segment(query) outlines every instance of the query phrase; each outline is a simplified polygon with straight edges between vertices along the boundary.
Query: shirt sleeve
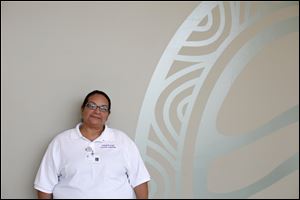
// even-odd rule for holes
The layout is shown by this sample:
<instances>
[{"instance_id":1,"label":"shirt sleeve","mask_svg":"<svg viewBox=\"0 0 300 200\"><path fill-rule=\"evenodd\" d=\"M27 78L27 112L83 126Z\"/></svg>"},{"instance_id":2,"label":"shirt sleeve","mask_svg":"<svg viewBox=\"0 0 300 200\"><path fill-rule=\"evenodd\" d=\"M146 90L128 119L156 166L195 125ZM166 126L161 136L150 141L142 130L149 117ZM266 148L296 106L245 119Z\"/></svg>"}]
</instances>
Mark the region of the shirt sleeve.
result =
<instances>
[{"instance_id":1,"label":"shirt sleeve","mask_svg":"<svg viewBox=\"0 0 300 200\"><path fill-rule=\"evenodd\" d=\"M127 152L127 157L128 167L127 171L130 183L133 188L137 186L150 180L150 175L143 161L139 151L135 143L131 140L128 141Z\"/></svg>"},{"instance_id":2,"label":"shirt sleeve","mask_svg":"<svg viewBox=\"0 0 300 200\"><path fill-rule=\"evenodd\" d=\"M49 145L44 155L42 160L38 171L34 182L34 188L40 191L47 193L52 193L55 186L58 182L59 172L60 157L59 154L60 150L58 142L54 139Z\"/></svg>"}]
</instances>

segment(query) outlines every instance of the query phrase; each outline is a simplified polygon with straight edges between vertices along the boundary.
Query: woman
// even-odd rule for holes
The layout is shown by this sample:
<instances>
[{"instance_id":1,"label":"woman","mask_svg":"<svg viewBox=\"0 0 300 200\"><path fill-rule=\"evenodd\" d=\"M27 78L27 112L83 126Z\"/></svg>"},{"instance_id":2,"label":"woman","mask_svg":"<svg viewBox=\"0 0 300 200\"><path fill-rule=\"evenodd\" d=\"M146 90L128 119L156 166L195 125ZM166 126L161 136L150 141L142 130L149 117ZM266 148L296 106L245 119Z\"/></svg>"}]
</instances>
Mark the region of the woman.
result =
<instances>
[{"instance_id":1,"label":"woman","mask_svg":"<svg viewBox=\"0 0 300 200\"><path fill-rule=\"evenodd\" d=\"M107 94L101 91L95 90L87 95L81 107L82 115L82 122L78 124L75 128L65 131L56 136L50 143L41 163L40 167L35 180L34 187L38 192L38 198L44 199L48 198L141 198L145 199L148 198L148 183L150 176L146 168L135 143L123 132L115 129L110 128L105 124L109 116L111 107L111 101Z\"/></svg>"}]
</instances>

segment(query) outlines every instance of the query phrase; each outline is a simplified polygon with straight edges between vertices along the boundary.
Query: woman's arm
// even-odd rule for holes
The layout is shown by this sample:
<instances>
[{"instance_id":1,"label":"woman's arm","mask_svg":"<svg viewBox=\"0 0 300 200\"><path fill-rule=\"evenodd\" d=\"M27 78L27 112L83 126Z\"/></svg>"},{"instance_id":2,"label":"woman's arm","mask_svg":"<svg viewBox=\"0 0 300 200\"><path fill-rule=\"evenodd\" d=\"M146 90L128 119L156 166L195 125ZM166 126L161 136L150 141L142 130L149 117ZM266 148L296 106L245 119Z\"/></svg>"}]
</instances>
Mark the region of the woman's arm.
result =
<instances>
[{"instance_id":1,"label":"woman's arm","mask_svg":"<svg viewBox=\"0 0 300 200\"><path fill-rule=\"evenodd\" d=\"M137 200L138 199L148 199L148 182L144 182L146 183L143 183L139 185L134 188L134 192L135 192Z\"/></svg>"},{"instance_id":2,"label":"woman's arm","mask_svg":"<svg viewBox=\"0 0 300 200\"><path fill-rule=\"evenodd\" d=\"M52 199L53 198L52 193L48 193L42 192L38 190L37 189L37 193L38 199Z\"/></svg>"}]
</instances>

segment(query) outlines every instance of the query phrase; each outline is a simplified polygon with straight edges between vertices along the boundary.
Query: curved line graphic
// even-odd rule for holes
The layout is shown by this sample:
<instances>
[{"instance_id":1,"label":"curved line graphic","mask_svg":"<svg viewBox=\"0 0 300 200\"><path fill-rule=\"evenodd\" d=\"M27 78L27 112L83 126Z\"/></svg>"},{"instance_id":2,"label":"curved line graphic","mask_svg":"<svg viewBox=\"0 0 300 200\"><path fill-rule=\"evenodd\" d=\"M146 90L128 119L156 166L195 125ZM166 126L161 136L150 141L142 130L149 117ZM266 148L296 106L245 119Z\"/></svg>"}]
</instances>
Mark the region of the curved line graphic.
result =
<instances>
[{"instance_id":1,"label":"curved line graphic","mask_svg":"<svg viewBox=\"0 0 300 200\"><path fill-rule=\"evenodd\" d=\"M225 15L225 2L201 2L184 22L176 32L164 52L155 70L145 95L136 130L135 140L146 163L154 168L161 176L164 182L150 181L154 190L150 190L150 196L155 194L160 187L158 183L166 189L160 195L165 198L176 195L182 195L183 164L188 165L193 165L193 177L192 181L194 198L211 198L215 197L222 198L241 198L249 196L275 182L300 166L295 164L299 158L298 154L285 161L266 176L251 185L229 193L218 194L207 191L207 178L208 166L214 158L243 146L290 124L299 121L299 105L293 107L265 124L246 134L236 137L226 138L217 130L216 123L217 115L226 96L234 81L250 60L266 45L272 40L294 31L299 31L299 16L282 21L266 29L246 42L232 58L221 73L214 86L210 92L203 111L196 118L190 119L199 99L199 94L209 74L217 61L236 38L249 27L268 14L277 10L294 3L283 3L264 10L258 10L254 15L250 13L252 3L246 2L244 9L244 20L240 22L241 8L241 2L228 2L231 15L231 25L229 33L212 53L197 55L179 55L180 50L184 47L199 47L209 45L221 37L226 26ZM210 30L214 22L213 9L218 9L220 16L220 24L217 30L210 38L200 41L187 41L190 35L194 32L200 33ZM177 130L170 117L171 105L177 96L191 87L193 91L177 104L176 112L180 125ZM170 169L148 154L149 149L156 151L175 171L174 177L166 172ZM182 163L185 148L194 148L194 163ZM189 62L189 66L169 76L172 66L175 61ZM159 101L163 101L163 109L159 111L162 116L162 123L166 128L165 133L158 122L155 112ZM200 74L180 84L176 81L190 73L194 73L198 70L202 70ZM188 134L196 134L194 146L184 147ZM198 122L199 126L195 133L188 133L191 120ZM168 91L166 99L162 99L161 94L174 82L177 87L171 91ZM169 136L176 142L175 146L168 140ZM205 25L199 26L204 19L208 19ZM156 136L151 139L150 132ZM217 144L218 148L211 148Z\"/></svg>"},{"instance_id":2,"label":"curved line graphic","mask_svg":"<svg viewBox=\"0 0 300 200\"><path fill-rule=\"evenodd\" d=\"M194 178L194 191L196 197L214 197L214 193L211 193L206 190L206 174L208 170L208 166L212 159L217 155L228 153L228 148L235 149L239 146L244 145L256 139L260 138L292 123L299 121L299 106L295 106L290 110L276 118L269 123L258 128L252 133L248 133L236 138L231 138L229 139L220 134L215 125L217 114L232 84L233 80L235 80L246 65L266 44L275 39L291 32L299 31L299 19L297 16L275 24L266 30L260 33L246 43L234 56L229 63L227 67L221 75L210 95L203 113L202 120L200 124L195 147L195 160L201 159L203 162L195 162L194 173L197 177L201 177L202 182ZM240 197L244 195L245 190L228 193L222 193L222 197L227 198L235 196L236 197ZM209 146L218 144L218 153L211 149L208 153ZM229 76L231 80L227 80ZM231 85L227 83L231 81ZM270 186L273 182L269 182ZM204 142L203 138L206 138ZM278 176L282 176L279 173Z\"/></svg>"}]
</instances>

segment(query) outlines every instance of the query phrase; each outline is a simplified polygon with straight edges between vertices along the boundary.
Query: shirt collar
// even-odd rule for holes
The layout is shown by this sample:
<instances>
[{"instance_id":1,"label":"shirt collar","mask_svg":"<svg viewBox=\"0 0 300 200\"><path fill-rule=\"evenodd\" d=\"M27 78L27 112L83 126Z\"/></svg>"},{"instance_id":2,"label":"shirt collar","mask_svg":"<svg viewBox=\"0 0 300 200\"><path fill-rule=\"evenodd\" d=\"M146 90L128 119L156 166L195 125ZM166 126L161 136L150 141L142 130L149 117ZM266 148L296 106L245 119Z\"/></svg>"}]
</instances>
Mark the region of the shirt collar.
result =
<instances>
[{"instance_id":1,"label":"shirt collar","mask_svg":"<svg viewBox=\"0 0 300 200\"><path fill-rule=\"evenodd\" d=\"M111 128L110 128L106 125L105 124L105 128L104 130L98 138L94 140L95 142L100 141L98 142L107 141L114 141L115 139L114 133ZM84 137L81 133L79 128L82 123L78 123L75 128L75 132L73 132L72 136L71 134L72 139L77 139L81 138L86 140L88 139Z\"/></svg>"}]
</instances>

